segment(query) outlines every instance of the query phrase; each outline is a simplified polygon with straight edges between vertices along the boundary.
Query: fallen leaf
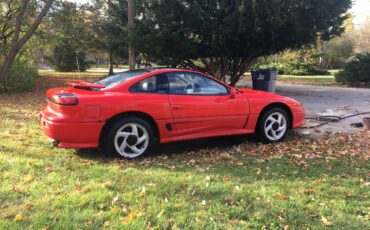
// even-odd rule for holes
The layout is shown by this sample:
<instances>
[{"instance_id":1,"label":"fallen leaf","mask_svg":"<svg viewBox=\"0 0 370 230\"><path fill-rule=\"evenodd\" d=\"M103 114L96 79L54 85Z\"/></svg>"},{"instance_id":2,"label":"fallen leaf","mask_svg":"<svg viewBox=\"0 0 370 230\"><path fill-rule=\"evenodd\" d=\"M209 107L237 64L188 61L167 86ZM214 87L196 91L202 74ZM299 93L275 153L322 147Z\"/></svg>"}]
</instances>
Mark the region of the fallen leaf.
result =
<instances>
[{"instance_id":1,"label":"fallen leaf","mask_svg":"<svg viewBox=\"0 0 370 230\"><path fill-rule=\"evenodd\" d=\"M19 222L23 220L23 218L21 214L17 214L14 219L15 222Z\"/></svg>"},{"instance_id":2,"label":"fallen leaf","mask_svg":"<svg viewBox=\"0 0 370 230\"><path fill-rule=\"evenodd\" d=\"M45 168L45 172L49 173L53 171L53 170L52 166L48 166Z\"/></svg>"},{"instance_id":3,"label":"fallen leaf","mask_svg":"<svg viewBox=\"0 0 370 230\"><path fill-rule=\"evenodd\" d=\"M359 218L364 221L369 221L370 219L370 211L368 214L364 215L358 215L358 219Z\"/></svg>"},{"instance_id":4,"label":"fallen leaf","mask_svg":"<svg viewBox=\"0 0 370 230\"><path fill-rule=\"evenodd\" d=\"M24 177L24 182L27 183L33 180L33 177L29 175L28 175Z\"/></svg>"},{"instance_id":5,"label":"fallen leaf","mask_svg":"<svg viewBox=\"0 0 370 230\"><path fill-rule=\"evenodd\" d=\"M111 187L111 183L109 180L108 182L104 182L101 186L104 188L108 188Z\"/></svg>"},{"instance_id":6,"label":"fallen leaf","mask_svg":"<svg viewBox=\"0 0 370 230\"><path fill-rule=\"evenodd\" d=\"M370 186L370 182L367 182L360 185L361 188L368 187Z\"/></svg>"},{"instance_id":7,"label":"fallen leaf","mask_svg":"<svg viewBox=\"0 0 370 230\"><path fill-rule=\"evenodd\" d=\"M157 216L157 218L159 218L163 215L164 211L163 209Z\"/></svg>"},{"instance_id":8,"label":"fallen leaf","mask_svg":"<svg viewBox=\"0 0 370 230\"><path fill-rule=\"evenodd\" d=\"M136 214L133 212L131 212L128 216L124 217L123 217L119 219L120 223L124 224L129 223L136 219L137 218L137 214Z\"/></svg>"},{"instance_id":9,"label":"fallen leaf","mask_svg":"<svg viewBox=\"0 0 370 230\"><path fill-rule=\"evenodd\" d=\"M325 218L325 217L322 216L321 219L322 223L326 226L333 226L333 223Z\"/></svg>"},{"instance_id":10,"label":"fallen leaf","mask_svg":"<svg viewBox=\"0 0 370 230\"><path fill-rule=\"evenodd\" d=\"M17 193L21 191L19 187L15 186L14 185L12 189L14 192L18 192Z\"/></svg>"},{"instance_id":11,"label":"fallen leaf","mask_svg":"<svg viewBox=\"0 0 370 230\"><path fill-rule=\"evenodd\" d=\"M120 210L116 207L113 207L111 210L112 215L113 214L115 214L119 213Z\"/></svg>"},{"instance_id":12,"label":"fallen leaf","mask_svg":"<svg viewBox=\"0 0 370 230\"><path fill-rule=\"evenodd\" d=\"M104 224L102 225L106 227L110 225L110 221L106 221L103 223Z\"/></svg>"},{"instance_id":13,"label":"fallen leaf","mask_svg":"<svg viewBox=\"0 0 370 230\"><path fill-rule=\"evenodd\" d=\"M82 187L82 185L80 184L75 184L75 188L77 191L81 191Z\"/></svg>"},{"instance_id":14,"label":"fallen leaf","mask_svg":"<svg viewBox=\"0 0 370 230\"><path fill-rule=\"evenodd\" d=\"M127 206L126 206L122 208L122 212L126 214L130 213L130 208Z\"/></svg>"},{"instance_id":15,"label":"fallen leaf","mask_svg":"<svg viewBox=\"0 0 370 230\"><path fill-rule=\"evenodd\" d=\"M279 200L286 200L287 198L287 196L282 194L277 194L279 195L275 195L275 198Z\"/></svg>"},{"instance_id":16,"label":"fallen leaf","mask_svg":"<svg viewBox=\"0 0 370 230\"><path fill-rule=\"evenodd\" d=\"M254 168L253 171L255 171L257 175L258 175L263 171L259 168Z\"/></svg>"},{"instance_id":17,"label":"fallen leaf","mask_svg":"<svg viewBox=\"0 0 370 230\"><path fill-rule=\"evenodd\" d=\"M170 228L168 229L172 229L172 227L175 223L174 220L170 219L168 222L168 224Z\"/></svg>"},{"instance_id":18,"label":"fallen leaf","mask_svg":"<svg viewBox=\"0 0 370 230\"><path fill-rule=\"evenodd\" d=\"M156 185L156 184L157 183L152 182L148 183L148 186L153 187L157 186Z\"/></svg>"},{"instance_id":19,"label":"fallen leaf","mask_svg":"<svg viewBox=\"0 0 370 230\"><path fill-rule=\"evenodd\" d=\"M117 202L119 198L119 194L117 194L116 197L113 198L111 204L112 202L112 206L113 205Z\"/></svg>"},{"instance_id":20,"label":"fallen leaf","mask_svg":"<svg viewBox=\"0 0 370 230\"><path fill-rule=\"evenodd\" d=\"M29 203L27 203L24 205L24 209L29 209L33 207L33 205Z\"/></svg>"},{"instance_id":21,"label":"fallen leaf","mask_svg":"<svg viewBox=\"0 0 370 230\"><path fill-rule=\"evenodd\" d=\"M141 194L142 196L146 194L146 189L144 185L141 190Z\"/></svg>"}]
</instances>

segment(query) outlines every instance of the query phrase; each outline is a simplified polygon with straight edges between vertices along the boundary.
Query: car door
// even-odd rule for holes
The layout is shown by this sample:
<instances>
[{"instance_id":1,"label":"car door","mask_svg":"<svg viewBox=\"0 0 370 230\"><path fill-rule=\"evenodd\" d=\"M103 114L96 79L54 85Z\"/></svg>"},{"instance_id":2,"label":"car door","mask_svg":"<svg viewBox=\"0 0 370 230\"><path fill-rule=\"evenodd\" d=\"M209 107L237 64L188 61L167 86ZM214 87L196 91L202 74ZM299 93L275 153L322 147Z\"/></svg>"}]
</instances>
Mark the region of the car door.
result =
<instances>
[{"instance_id":1,"label":"car door","mask_svg":"<svg viewBox=\"0 0 370 230\"><path fill-rule=\"evenodd\" d=\"M247 99L242 94L231 94L229 88L206 76L190 72L172 72L167 74L169 85L169 100L173 115L178 136L204 133L225 132L233 130L239 130L245 127L249 112L249 107Z\"/></svg>"},{"instance_id":2,"label":"car door","mask_svg":"<svg viewBox=\"0 0 370 230\"><path fill-rule=\"evenodd\" d=\"M126 110L131 111L138 111L147 114L154 119L154 121L157 125L161 141L165 141L169 139L174 136L174 131L172 128L171 124L174 124L173 116L171 107L169 103L168 92L168 85L167 76L159 74L142 80L130 87L130 94L124 97L131 102L124 104Z\"/></svg>"}]
</instances>

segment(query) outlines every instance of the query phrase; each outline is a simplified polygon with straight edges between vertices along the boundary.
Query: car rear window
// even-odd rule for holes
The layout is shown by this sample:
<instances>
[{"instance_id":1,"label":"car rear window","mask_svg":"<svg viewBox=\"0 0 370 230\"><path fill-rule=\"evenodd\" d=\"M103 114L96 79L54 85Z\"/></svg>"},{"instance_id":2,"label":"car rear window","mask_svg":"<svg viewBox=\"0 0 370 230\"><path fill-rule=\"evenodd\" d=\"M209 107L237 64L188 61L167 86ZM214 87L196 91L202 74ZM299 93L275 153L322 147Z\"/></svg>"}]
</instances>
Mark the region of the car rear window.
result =
<instances>
[{"instance_id":1,"label":"car rear window","mask_svg":"<svg viewBox=\"0 0 370 230\"><path fill-rule=\"evenodd\" d=\"M149 72L148 70L134 70L132 71L127 71L119 73L101 78L94 82L94 83L99 84L106 86L104 89L111 88L121 83L131 79L135 77Z\"/></svg>"}]
</instances>

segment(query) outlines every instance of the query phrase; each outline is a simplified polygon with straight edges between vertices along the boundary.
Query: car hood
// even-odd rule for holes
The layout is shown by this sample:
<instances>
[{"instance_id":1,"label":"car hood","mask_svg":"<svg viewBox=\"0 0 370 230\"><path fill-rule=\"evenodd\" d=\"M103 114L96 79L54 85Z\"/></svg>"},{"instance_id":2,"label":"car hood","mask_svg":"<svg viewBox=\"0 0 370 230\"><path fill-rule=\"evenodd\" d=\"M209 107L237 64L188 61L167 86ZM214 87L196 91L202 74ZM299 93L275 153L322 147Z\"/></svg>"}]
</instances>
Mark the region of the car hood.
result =
<instances>
[{"instance_id":1,"label":"car hood","mask_svg":"<svg viewBox=\"0 0 370 230\"><path fill-rule=\"evenodd\" d=\"M248 89L237 89L242 92L243 92L244 95L248 96L252 95L254 96L267 97L265 96L270 97L268 96L273 97L283 97L280 95L269 92L256 90Z\"/></svg>"}]
</instances>

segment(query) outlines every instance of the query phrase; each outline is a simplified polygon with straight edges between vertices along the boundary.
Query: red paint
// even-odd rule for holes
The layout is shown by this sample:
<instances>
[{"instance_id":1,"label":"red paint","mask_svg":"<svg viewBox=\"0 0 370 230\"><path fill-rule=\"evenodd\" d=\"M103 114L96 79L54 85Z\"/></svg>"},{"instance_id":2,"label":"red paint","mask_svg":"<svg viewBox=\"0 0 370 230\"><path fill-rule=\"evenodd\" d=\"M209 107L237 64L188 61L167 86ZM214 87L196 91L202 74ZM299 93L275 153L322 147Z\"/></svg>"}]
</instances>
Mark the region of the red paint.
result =
<instances>
[{"instance_id":1,"label":"red paint","mask_svg":"<svg viewBox=\"0 0 370 230\"><path fill-rule=\"evenodd\" d=\"M72 82L73 87L49 89L46 94L46 98L53 98L54 95L62 93L73 93L78 99L78 106L66 106L58 105L49 101L47 106L41 110L41 123L44 131L47 136L60 142L58 146L66 148L89 148L98 147L101 132L106 122L113 117L120 114L132 112L139 112L150 116L156 123L159 133L159 139L161 143L183 140L217 136L247 134L254 133L257 122L260 114L266 106L275 103L279 103L288 107L293 116L292 127L296 128L304 124L304 108L295 100L272 93L244 89L240 92L226 85L230 92L228 95L177 95L162 93L129 93L129 88L142 80L162 73L175 72L188 72L202 74L194 71L173 69L162 69L143 74L111 88L104 88L100 85L83 82ZM98 92L79 88L90 88L88 87L102 88ZM171 131L165 125L173 127Z\"/></svg>"}]
</instances>

